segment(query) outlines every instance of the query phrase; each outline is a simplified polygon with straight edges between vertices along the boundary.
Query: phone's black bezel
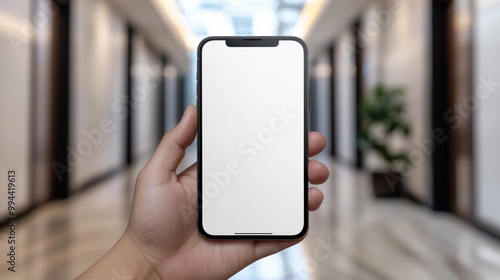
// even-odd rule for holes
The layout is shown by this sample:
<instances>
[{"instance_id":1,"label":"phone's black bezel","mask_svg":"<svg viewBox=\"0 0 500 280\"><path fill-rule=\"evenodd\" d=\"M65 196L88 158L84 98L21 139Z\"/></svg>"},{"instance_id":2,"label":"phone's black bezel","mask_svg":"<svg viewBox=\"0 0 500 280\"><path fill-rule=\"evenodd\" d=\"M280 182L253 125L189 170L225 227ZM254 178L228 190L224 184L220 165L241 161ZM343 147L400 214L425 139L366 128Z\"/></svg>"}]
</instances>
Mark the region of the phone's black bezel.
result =
<instances>
[{"instance_id":1,"label":"phone's black bezel","mask_svg":"<svg viewBox=\"0 0 500 280\"><path fill-rule=\"evenodd\" d=\"M290 36L215 36L213 37L208 37L201 41L198 47L197 54L197 98L198 120L197 137L198 135L197 145L198 149L197 153L198 165L198 227L201 234L206 238L216 240L296 240L302 238L307 234L309 223L308 196L308 160L309 162L308 149L309 97L308 60L308 50L304 41L299 38ZM302 46L304 53L304 226L300 233L296 235L213 235L206 232L203 227L202 218L203 213L202 208L202 129L203 125L202 118L202 52L204 45L208 42L216 40L224 40L229 47L274 47L276 41L294 41L298 42Z\"/></svg>"}]
</instances>

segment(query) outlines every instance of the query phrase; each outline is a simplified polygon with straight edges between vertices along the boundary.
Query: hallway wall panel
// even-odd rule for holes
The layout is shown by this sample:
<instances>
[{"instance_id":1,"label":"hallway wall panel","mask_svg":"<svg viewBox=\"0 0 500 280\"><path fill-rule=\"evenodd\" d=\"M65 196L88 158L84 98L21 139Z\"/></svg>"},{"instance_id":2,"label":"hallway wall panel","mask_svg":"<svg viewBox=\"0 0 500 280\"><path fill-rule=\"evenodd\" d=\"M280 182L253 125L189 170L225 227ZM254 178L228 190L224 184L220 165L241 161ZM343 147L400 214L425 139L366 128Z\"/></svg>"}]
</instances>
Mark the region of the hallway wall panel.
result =
<instances>
[{"instance_id":1,"label":"hallway wall panel","mask_svg":"<svg viewBox=\"0 0 500 280\"><path fill-rule=\"evenodd\" d=\"M335 125L337 138L335 142L338 160L350 164L355 164L356 160L356 133L355 129L356 125L355 115L356 107L356 95L354 85L354 80L356 73L356 68L354 62L354 54L351 49L354 44L354 39L351 33L346 31L339 37L338 41L339 47L335 49L337 58L335 67L336 79L336 102L334 110L336 115L335 119L337 123Z\"/></svg>"},{"instance_id":2,"label":"hallway wall panel","mask_svg":"<svg viewBox=\"0 0 500 280\"><path fill-rule=\"evenodd\" d=\"M385 27L379 22L378 13L383 6L378 5L367 8L362 17L362 34L364 50L363 71L364 79L363 92L363 96L367 96L373 93L376 86L382 83L383 67L383 62L381 57L383 53L383 46L385 38L383 28ZM387 167L385 162L379 155L372 151L365 151L363 160L365 168L368 170L374 171L383 170Z\"/></svg>"},{"instance_id":3,"label":"hallway wall panel","mask_svg":"<svg viewBox=\"0 0 500 280\"><path fill-rule=\"evenodd\" d=\"M0 126L2 133L0 139L0 178L3 186L0 190L0 220L7 218L7 184L7 171L11 169L17 169L16 202L17 214L29 207L31 194L30 181L30 160L31 114L31 104L32 100L31 91L31 62L32 58L31 47L33 37L30 32L32 13L32 1L28 0L9 1L3 0L0 3Z\"/></svg>"},{"instance_id":4,"label":"hallway wall panel","mask_svg":"<svg viewBox=\"0 0 500 280\"><path fill-rule=\"evenodd\" d=\"M155 54L140 35L134 35L132 42L132 67L131 71L132 81L132 97L131 106L133 111L132 118L132 156L136 158L150 152L156 147L157 142L158 124L159 126L158 114L159 106L156 105L159 100L159 89L162 85L161 78L163 74L163 70L160 63L160 57Z\"/></svg>"},{"instance_id":5,"label":"hallway wall panel","mask_svg":"<svg viewBox=\"0 0 500 280\"><path fill-rule=\"evenodd\" d=\"M71 78L70 115L70 145L69 149L71 173L71 190L75 191L82 185L121 166L124 161L124 115L128 113L125 98L125 76L123 70L126 66L126 25L122 18L103 0L73 0L72 4L70 71Z\"/></svg>"},{"instance_id":6,"label":"hallway wall panel","mask_svg":"<svg viewBox=\"0 0 500 280\"><path fill-rule=\"evenodd\" d=\"M392 148L399 149L404 148L408 150L413 167L406 170L403 175L405 179L404 183L410 193L418 199L426 203L431 203L432 199L431 188L432 171L431 167L432 145L433 141L431 131L431 85L430 81L431 63L431 25L431 14L430 1L400 1L401 6L398 11L392 14L390 20L384 29L383 40L383 50L381 61L382 82L388 87L402 87L406 93L407 112L405 117L411 128L410 140L394 139Z\"/></svg>"},{"instance_id":7,"label":"hallway wall panel","mask_svg":"<svg viewBox=\"0 0 500 280\"><path fill-rule=\"evenodd\" d=\"M479 103L474 111L473 125L474 129L473 133L475 169L475 180L476 194L475 198L476 212L476 217L482 221L494 226L500 233L500 208L499 204L500 198L500 127L498 121L498 111L500 107L500 52L500 39L498 29L500 25L500 0L478 0L476 8L475 43L474 57L475 62L474 100Z\"/></svg>"},{"instance_id":8,"label":"hallway wall panel","mask_svg":"<svg viewBox=\"0 0 500 280\"><path fill-rule=\"evenodd\" d=\"M312 70L312 74L314 75L315 84L314 91L310 94L315 94L315 98L310 99L316 103L312 104L311 108L316 110L310 114L315 114L315 120L317 120L316 127L318 132L322 133L325 137L328 143L332 143L330 134L330 116L329 118L330 110L330 91L330 78L331 72L328 53L325 51L318 56L317 63Z\"/></svg>"},{"instance_id":9,"label":"hallway wall panel","mask_svg":"<svg viewBox=\"0 0 500 280\"><path fill-rule=\"evenodd\" d=\"M338 48L335 48L336 54L336 63L335 67L336 79L336 101L334 111L337 131L336 134L337 138L336 143L337 158L342 162L350 164L355 164L356 160L356 133L355 129L356 125L355 120L355 82L354 82L356 71L354 57L352 50L352 46L354 46L354 40L353 36L350 32L346 31L338 38Z\"/></svg>"},{"instance_id":10,"label":"hallway wall panel","mask_svg":"<svg viewBox=\"0 0 500 280\"><path fill-rule=\"evenodd\" d=\"M166 114L165 130L168 131L175 127L178 121L178 114L179 116L178 107L179 99L178 92L178 88L180 87L179 82L178 76L179 74L174 66L170 64L166 66L164 71L165 75L166 82L165 87L165 106Z\"/></svg>"},{"instance_id":11,"label":"hallway wall panel","mask_svg":"<svg viewBox=\"0 0 500 280\"><path fill-rule=\"evenodd\" d=\"M54 186L56 184L57 176L52 167L53 162L56 161L56 127L58 127L55 120L57 115L60 92L56 90L58 81L63 78L56 74L56 66L60 61L61 57L58 46L60 33L58 31L60 15L60 8L55 0L34 0L34 13L45 14L46 24L38 26L36 35L33 38L34 42L33 61L32 68L33 78L32 83L33 96L32 119L33 123L31 140L32 144L32 163L33 167L32 176L32 187L34 191L33 197L35 205L45 202L50 199L55 195Z\"/></svg>"}]
</instances>

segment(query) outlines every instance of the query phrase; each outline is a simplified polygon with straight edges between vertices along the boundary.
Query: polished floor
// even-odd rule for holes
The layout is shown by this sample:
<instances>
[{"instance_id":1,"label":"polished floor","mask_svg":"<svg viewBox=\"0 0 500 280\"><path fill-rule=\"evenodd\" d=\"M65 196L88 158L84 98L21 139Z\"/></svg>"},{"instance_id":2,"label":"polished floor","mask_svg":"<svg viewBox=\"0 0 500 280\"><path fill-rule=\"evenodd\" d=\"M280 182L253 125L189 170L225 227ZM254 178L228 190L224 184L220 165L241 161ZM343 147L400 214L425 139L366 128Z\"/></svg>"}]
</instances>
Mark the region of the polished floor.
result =
<instances>
[{"instance_id":1,"label":"polished floor","mask_svg":"<svg viewBox=\"0 0 500 280\"><path fill-rule=\"evenodd\" d=\"M375 200L370 195L366 176L324 158L331 170L331 179L320 188L325 192L325 202L319 211L311 214L309 235L304 242L283 252L255 263L239 273L232 279L327 279L350 280L496 280L500 279L500 242L489 237L448 214L437 214L404 200ZM129 213L135 177L141 165L141 164L67 200L48 204L19 221L18 240L18 265L16 273L7 272L4 260L0 266L0 279L72 279L93 263L111 247L125 229ZM0 236L4 241L5 230L1 230ZM190 156L184 166L194 159Z\"/></svg>"}]
</instances>

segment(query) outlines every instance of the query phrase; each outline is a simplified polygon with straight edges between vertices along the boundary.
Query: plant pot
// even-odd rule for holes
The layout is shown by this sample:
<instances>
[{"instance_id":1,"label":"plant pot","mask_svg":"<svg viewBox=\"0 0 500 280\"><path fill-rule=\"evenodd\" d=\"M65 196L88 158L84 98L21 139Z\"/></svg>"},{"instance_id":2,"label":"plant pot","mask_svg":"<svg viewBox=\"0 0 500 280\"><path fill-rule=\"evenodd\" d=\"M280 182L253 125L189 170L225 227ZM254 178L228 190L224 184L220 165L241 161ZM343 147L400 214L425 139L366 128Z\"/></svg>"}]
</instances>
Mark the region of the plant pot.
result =
<instances>
[{"instance_id":1,"label":"plant pot","mask_svg":"<svg viewBox=\"0 0 500 280\"><path fill-rule=\"evenodd\" d=\"M372 182L373 192L375 197L384 198L394 198L402 196L403 184L402 185L403 178L400 173L396 172L373 172L372 175Z\"/></svg>"}]
</instances>

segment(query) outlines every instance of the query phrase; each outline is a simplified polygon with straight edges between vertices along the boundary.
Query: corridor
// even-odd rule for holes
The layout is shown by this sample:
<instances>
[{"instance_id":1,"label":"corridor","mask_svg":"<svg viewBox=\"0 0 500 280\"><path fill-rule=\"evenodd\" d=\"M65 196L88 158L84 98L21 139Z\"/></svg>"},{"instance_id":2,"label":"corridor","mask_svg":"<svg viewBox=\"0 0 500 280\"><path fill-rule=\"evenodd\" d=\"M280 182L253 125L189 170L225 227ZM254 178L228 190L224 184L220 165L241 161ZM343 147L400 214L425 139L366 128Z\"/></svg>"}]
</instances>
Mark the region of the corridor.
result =
<instances>
[{"instance_id":1,"label":"corridor","mask_svg":"<svg viewBox=\"0 0 500 280\"><path fill-rule=\"evenodd\" d=\"M302 50L295 64L284 57L274 65L289 69L300 64L299 79L279 79L272 67L254 72L274 83L284 101L291 101L293 94L279 86L297 91L298 109L309 110L297 132L316 131L325 136L326 149L316 157L330 169L330 179L316 186L325 193L322 207L310 215L308 237L300 244L258 261L231 277L236 280L299 279L370 280L500 280L500 131L499 120L500 96L500 0L70 0L0 0L0 251L0 279L41 280L74 279L102 257L119 240L128 224L137 174L152 155L164 135L178 124L189 105L202 104L197 47L204 38L214 36L243 36L245 44L222 42L222 47L252 47L255 40L269 43L266 47L278 47L280 40L263 36L294 36L304 41L309 51ZM245 114L242 124L230 114L242 113L245 105L258 112L272 94L262 93L265 100L249 103L238 81L235 89L211 104L219 113L214 140L236 138L234 130L218 123L232 117L234 129L256 122ZM298 137L286 137L276 146L288 148L277 158L286 170L291 164L283 158L302 147ZM267 201L269 208L290 185L274 179L275 164L265 170L282 188ZM131 279L127 269L108 268L105 280ZM190 146L179 172L197 161L197 144ZM215 85L229 84L224 74L212 74ZM304 192L302 181L290 176L291 183L299 186L296 193ZM293 209L305 210L293 200L282 199ZM305 219L288 219L289 224L300 225ZM245 140L261 135L256 128ZM213 154L224 152L231 152L225 145ZM234 212L212 212L217 222L221 214ZM208 274L213 271L199 271L200 280ZM227 106L227 97L233 98L234 106ZM245 220L234 214L234 224ZM296 140L294 149L284 146ZM230 231L238 235L248 231ZM257 61L252 55L246 61Z\"/></svg>"}]
</instances>

